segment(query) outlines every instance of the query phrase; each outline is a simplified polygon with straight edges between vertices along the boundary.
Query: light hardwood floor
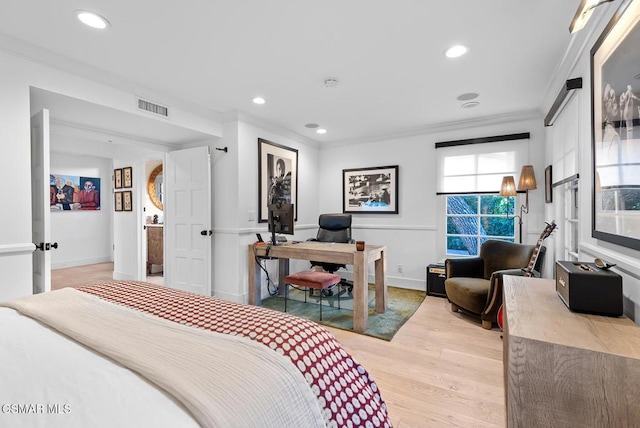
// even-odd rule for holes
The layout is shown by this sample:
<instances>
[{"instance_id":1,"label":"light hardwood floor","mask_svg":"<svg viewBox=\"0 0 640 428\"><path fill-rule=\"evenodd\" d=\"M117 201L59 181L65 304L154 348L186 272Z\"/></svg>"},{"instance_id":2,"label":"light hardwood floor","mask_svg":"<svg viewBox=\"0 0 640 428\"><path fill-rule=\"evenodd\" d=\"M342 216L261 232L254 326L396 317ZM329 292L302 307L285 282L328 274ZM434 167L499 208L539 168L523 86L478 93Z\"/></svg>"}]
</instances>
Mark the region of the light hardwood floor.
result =
<instances>
[{"instance_id":1,"label":"light hardwood floor","mask_svg":"<svg viewBox=\"0 0 640 428\"><path fill-rule=\"evenodd\" d=\"M505 427L505 419L501 332L496 329L488 331L481 328L479 322L460 314L451 313L446 299L427 296L415 314L400 330L390 342L333 328L329 328L346 349L367 369L378 385L387 404L392 423L396 428L461 427ZM62 286L111 280L113 264L102 264L91 267L71 268L52 271L52 282Z\"/></svg>"},{"instance_id":2,"label":"light hardwood floor","mask_svg":"<svg viewBox=\"0 0 640 428\"><path fill-rule=\"evenodd\" d=\"M51 289L54 290L66 287L77 287L83 285L100 282L104 282L113 280L113 262L108 263L102 263L68 268L56 269L51 271ZM147 277L146 281L155 284L160 285L164 284L162 273L157 274L153 274Z\"/></svg>"}]
</instances>

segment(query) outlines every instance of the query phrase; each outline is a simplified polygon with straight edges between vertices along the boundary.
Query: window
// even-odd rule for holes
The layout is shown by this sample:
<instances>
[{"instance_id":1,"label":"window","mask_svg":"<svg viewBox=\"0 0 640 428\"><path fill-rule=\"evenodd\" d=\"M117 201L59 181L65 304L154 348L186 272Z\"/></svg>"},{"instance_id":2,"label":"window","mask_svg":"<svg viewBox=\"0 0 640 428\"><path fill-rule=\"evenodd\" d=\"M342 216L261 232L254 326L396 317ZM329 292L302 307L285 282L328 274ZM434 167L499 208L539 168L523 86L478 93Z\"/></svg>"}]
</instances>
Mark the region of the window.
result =
<instances>
[{"instance_id":1,"label":"window","mask_svg":"<svg viewBox=\"0 0 640 428\"><path fill-rule=\"evenodd\" d=\"M528 163L529 133L522 133L463 140L450 141L436 143L436 192L438 196L438 251L440 255L444 249L444 256L477 256L482 243L489 239L496 239L515 242L515 221L513 216L516 204L516 197L503 197L498 195L504 176L517 176L521 166Z\"/></svg>"},{"instance_id":2,"label":"window","mask_svg":"<svg viewBox=\"0 0 640 428\"><path fill-rule=\"evenodd\" d=\"M513 215L515 203L515 197L504 197L492 194L468 194L464 195L446 195L446 255L477 256L482 243L489 239L497 239L514 242L515 232L515 223Z\"/></svg>"}]
</instances>

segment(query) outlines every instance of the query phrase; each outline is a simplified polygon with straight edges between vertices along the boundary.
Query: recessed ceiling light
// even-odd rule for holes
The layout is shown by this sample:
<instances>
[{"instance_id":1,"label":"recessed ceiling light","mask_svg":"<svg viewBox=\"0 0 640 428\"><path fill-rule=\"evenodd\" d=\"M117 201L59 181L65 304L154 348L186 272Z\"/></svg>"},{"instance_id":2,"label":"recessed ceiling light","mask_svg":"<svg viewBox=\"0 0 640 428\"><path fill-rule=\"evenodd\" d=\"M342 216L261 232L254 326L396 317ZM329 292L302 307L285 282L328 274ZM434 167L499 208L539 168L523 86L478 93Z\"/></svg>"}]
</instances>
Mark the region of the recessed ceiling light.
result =
<instances>
[{"instance_id":1,"label":"recessed ceiling light","mask_svg":"<svg viewBox=\"0 0 640 428\"><path fill-rule=\"evenodd\" d=\"M264 98L260 97L256 97L252 99L253 103L261 105L261 104L265 104L266 100Z\"/></svg>"},{"instance_id":2,"label":"recessed ceiling light","mask_svg":"<svg viewBox=\"0 0 640 428\"><path fill-rule=\"evenodd\" d=\"M305 125L305 127L311 129L315 129L319 127L319 125L315 123L309 123Z\"/></svg>"},{"instance_id":3,"label":"recessed ceiling light","mask_svg":"<svg viewBox=\"0 0 640 428\"><path fill-rule=\"evenodd\" d=\"M79 10L75 12L78 19L84 24L93 28L100 29L105 29L110 25L108 21L103 17L95 13L87 11Z\"/></svg>"},{"instance_id":4,"label":"recessed ceiling light","mask_svg":"<svg viewBox=\"0 0 640 428\"><path fill-rule=\"evenodd\" d=\"M315 131L319 134L326 134L327 132L327 130L323 128L319 128Z\"/></svg>"},{"instance_id":5,"label":"recessed ceiling light","mask_svg":"<svg viewBox=\"0 0 640 428\"><path fill-rule=\"evenodd\" d=\"M476 93L466 93L459 95L457 98L457 100L462 101L468 101L476 98L480 95Z\"/></svg>"},{"instance_id":6,"label":"recessed ceiling light","mask_svg":"<svg viewBox=\"0 0 640 428\"><path fill-rule=\"evenodd\" d=\"M462 45L457 45L450 47L445 53L445 55L449 58L456 58L461 56L467 53L468 52L468 48L466 46Z\"/></svg>"},{"instance_id":7,"label":"recessed ceiling light","mask_svg":"<svg viewBox=\"0 0 640 428\"><path fill-rule=\"evenodd\" d=\"M479 102L473 101L469 102L467 102L463 104L462 105L463 108L473 108L478 106L479 104Z\"/></svg>"}]
</instances>

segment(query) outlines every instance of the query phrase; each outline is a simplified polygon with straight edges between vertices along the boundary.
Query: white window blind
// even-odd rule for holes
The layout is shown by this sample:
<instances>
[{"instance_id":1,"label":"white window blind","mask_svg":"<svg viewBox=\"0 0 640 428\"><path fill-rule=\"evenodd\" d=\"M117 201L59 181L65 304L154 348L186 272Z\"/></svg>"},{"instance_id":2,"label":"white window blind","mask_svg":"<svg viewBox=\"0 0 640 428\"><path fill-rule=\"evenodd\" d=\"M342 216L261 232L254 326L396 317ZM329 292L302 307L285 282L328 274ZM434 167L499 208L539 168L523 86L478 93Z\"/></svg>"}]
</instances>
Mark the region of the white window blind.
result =
<instances>
[{"instance_id":1,"label":"white window blind","mask_svg":"<svg viewBox=\"0 0 640 428\"><path fill-rule=\"evenodd\" d=\"M528 163L528 134L516 134L520 135L527 135L526 138L477 143L464 143L442 147L436 145L437 185L436 189L438 194L475 193L486 192L499 192L503 176L510 175L514 176L517 180L522 166Z\"/></svg>"}]
</instances>

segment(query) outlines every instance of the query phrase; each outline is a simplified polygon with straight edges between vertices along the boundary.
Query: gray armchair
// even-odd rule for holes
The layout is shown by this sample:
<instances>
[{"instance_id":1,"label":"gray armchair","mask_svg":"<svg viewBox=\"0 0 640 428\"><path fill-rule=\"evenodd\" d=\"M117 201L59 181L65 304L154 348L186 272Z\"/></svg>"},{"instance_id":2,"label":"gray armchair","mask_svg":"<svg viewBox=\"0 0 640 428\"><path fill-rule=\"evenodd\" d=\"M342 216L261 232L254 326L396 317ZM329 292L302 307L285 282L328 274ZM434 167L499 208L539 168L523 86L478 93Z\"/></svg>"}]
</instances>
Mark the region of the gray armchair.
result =
<instances>
[{"instance_id":1,"label":"gray armchair","mask_svg":"<svg viewBox=\"0 0 640 428\"><path fill-rule=\"evenodd\" d=\"M481 245L479 257L452 259L446 259L445 264L446 273L445 286L446 293L451 305L451 310L455 312L462 310L480 316L483 328L490 329L496 320L498 310L502 304L502 276L507 275L523 275L533 253L535 246L496 240L488 240ZM544 258L545 248L541 246L533 273L540 272Z\"/></svg>"}]
</instances>

